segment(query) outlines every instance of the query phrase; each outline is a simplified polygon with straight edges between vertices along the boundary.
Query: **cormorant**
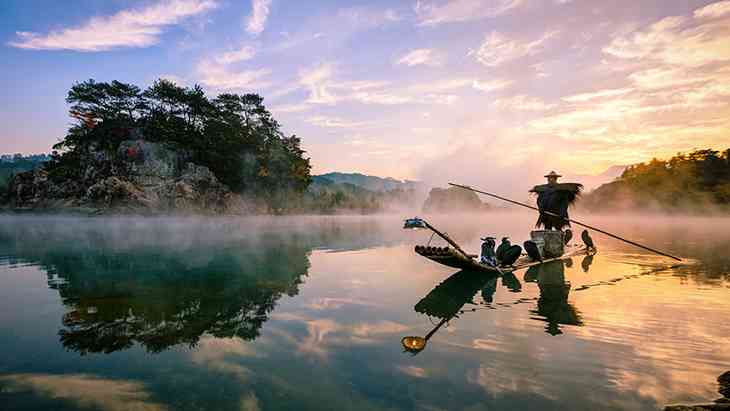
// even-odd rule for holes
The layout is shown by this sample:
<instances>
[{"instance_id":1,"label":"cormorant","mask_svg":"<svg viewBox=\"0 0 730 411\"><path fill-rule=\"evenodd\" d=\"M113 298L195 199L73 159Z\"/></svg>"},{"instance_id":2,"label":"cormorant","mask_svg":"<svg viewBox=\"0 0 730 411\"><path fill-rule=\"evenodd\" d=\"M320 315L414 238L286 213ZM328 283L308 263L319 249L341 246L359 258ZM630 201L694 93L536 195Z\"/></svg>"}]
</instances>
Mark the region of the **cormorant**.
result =
<instances>
[{"instance_id":1,"label":"cormorant","mask_svg":"<svg viewBox=\"0 0 730 411\"><path fill-rule=\"evenodd\" d=\"M481 255L480 262L492 266L497 266L497 261L495 252L494 248L496 243L494 237L488 237L482 238Z\"/></svg>"},{"instance_id":2,"label":"cormorant","mask_svg":"<svg viewBox=\"0 0 730 411\"><path fill-rule=\"evenodd\" d=\"M513 245L508 247L502 254L502 258L500 262L502 266L509 266L515 263L520 256L522 252L522 248L518 245Z\"/></svg>"},{"instance_id":3,"label":"cormorant","mask_svg":"<svg viewBox=\"0 0 730 411\"><path fill-rule=\"evenodd\" d=\"M569 243L573 236L572 230L568 229L566 229L563 233L564 240L564 244L567 245Z\"/></svg>"},{"instance_id":4,"label":"cormorant","mask_svg":"<svg viewBox=\"0 0 730 411\"><path fill-rule=\"evenodd\" d=\"M509 242L509 237L503 237L502 240L501 244L497 247L496 252L496 257L498 261L502 262L504 259L504 254L511 245L510 240Z\"/></svg>"},{"instance_id":5,"label":"cormorant","mask_svg":"<svg viewBox=\"0 0 730 411\"><path fill-rule=\"evenodd\" d=\"M595 248L594 243L592 239L589 234L588 230L583 230L581 236L582 240L586 246L589 250L594 250Z\"/></svg>"},{"instance_id":6,"label":"cormorant","mask_svg":"<svg viewBox=\"0 0 730 411\"><path fill-rule=\"evenodd\" d=\"M536 243L532 241L529 240L524 242L524 248L530 258L535 261L539 261L542 262L543 260L539 250Z\"/></svg>"}]
</instances>

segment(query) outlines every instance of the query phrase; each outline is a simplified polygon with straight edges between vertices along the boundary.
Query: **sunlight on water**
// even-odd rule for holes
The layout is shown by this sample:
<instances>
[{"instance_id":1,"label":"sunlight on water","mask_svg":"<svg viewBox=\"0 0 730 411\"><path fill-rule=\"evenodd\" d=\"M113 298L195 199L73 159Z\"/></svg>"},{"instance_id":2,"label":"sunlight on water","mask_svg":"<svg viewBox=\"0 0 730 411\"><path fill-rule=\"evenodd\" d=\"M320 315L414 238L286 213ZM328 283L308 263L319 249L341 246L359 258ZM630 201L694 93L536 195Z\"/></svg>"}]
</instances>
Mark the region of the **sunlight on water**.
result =
<instances>
[{"instance_id":1,"label":"sunlight on water","mask_svg":"<svg viewBox=\"0 0 730 411\"><path fill-rule=\"evenodd\" d=\"M401 217L226 218L204 219L80 219L56 217L1 217L0 238L0 402L14 409L137 409L156 410L213 409L657 409L672 403L708 402L718 398L716 378L730 368L730 262L730 220L621 217L591 218L596 225L684 257L682 264L593 234L600 251L594 257L578 256L499 277L453 270L416 255L412 246L429 242L429 233L403 231ZM518 244L527 238L535 219L529 214L492 214L475 217L430 216L427 221L446 231L469 251L478 251L480 235L511 236ZM418 348L404 352L403 342Z\"/></svg>"}]
</instances>

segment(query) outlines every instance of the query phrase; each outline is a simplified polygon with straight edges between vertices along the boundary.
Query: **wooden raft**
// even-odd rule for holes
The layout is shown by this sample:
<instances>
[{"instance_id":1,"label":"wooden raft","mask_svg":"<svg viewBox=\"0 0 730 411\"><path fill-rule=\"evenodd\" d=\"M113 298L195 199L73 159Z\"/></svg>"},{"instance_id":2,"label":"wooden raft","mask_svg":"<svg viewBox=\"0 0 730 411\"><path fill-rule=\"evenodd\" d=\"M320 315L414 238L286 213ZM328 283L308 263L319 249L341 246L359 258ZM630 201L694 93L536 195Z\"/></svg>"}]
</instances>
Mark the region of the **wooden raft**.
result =
<instances>
[{"instance_id":1,"label":"wooden raft","mask_svg":"<svg viewBox=\"0 0 730 411\"><path fill-rule=\"evenodd\" d=\"M459 269L495 273L502 273L511 272L553 261L561 260L575 256L596 253L583 245L578 245L566 246L566 251L561 257L543 259L542 261L534 261L524 253L513 265L496 268L479 262L476 255L468 256L453 248L449 247L442 247L420 246L415 246L415 252L420 255L440 264Z\"/></svg>"}]
</instances>

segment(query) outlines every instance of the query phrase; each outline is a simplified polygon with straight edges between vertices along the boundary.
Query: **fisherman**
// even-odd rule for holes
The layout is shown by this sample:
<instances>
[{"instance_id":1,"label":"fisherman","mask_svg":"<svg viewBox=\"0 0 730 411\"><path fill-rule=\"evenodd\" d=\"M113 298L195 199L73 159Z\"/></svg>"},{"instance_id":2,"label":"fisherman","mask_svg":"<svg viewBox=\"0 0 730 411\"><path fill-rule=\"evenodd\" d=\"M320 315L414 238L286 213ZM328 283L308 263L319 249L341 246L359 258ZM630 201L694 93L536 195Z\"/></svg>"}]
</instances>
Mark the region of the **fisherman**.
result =
<instances>
[{"instance_id":1,"label":"fisherman","mask_svg":"<svg viewBox=\"0 0 730 411\"><path fill-rule=\"evenodd\" d=\"M559 183L558 178L563 177L552 170L549 174L545 175L548 184L538 185L532 188L529 192L537 194L537 205L540 210L550 212L551 214L541 212L536 223L536 227L544 226L545 230L557 230L561 231L565 227L570 227L568 212L568 208L573 205L580 195L583 188L583 184L573 183Z\"/></svg>"}]
</instances>

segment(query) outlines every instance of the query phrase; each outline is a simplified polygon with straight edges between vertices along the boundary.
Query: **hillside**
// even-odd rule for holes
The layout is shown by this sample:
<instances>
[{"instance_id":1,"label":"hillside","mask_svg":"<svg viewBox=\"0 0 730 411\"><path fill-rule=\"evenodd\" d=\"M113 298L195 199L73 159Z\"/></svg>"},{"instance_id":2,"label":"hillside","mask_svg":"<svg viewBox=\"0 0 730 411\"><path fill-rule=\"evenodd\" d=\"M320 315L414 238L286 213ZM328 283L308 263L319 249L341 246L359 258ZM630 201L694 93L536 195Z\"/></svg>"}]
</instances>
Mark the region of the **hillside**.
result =
<instances>
[{"instance_id":1,"label":"hillside","mask_svg":"<svg viewBox=\"0 0 730 411\"><path fill-rule=\"evenodd\" d=\"M406 180L402 181L389 177L380 177L355 173L331 172L313 177L314 180L324 178L335 183L345 183L354 185L371 191L382 192L399 189L406 190L419 188L420 182Z\"/></svg>"},{"instance_id":2,"label":"hillside","mask_svg":"<svg viewBox=\"0 0 730 411\"><path fill-rule=\"evenodd\" d=\"M709 207L726 210L730 210L730 148L722 152L709 149L697 150L687 154L679 154L667 160L654 159L647 163L643 163L628 167L616 181L602 185L584 196L580 204L584 208L596 211L633 211L704 212Z\"/></svg>"},{"instance_id":3,"label":"hillside","mask_svg":"<svg viewBox=\"0 0 730 411\"><path fill-rule=\"evenodd\" d=\"M41 166L45 163L50 160L50 156L45 154L40 154L25 156L18 154L4 154L0 156L0 195L7 190L11 178L16 174L32 170Z\"/></svg>"},{"instance_id":4,"label":"hillside","mask_svg":"<svg viewBox=\"0 0 730 411\"><path fill-rule=\"evenodd\" d=\"M409 183L400 182L394 179L359 174L341 173L328 173L328 174L313 176L312 181L305 194L301 208L302 212L327 213L347 212L354 213L369 213L400 210L405 209L416 209L419 201L419 192L414 188L409 188Z\"/></svg>"},{"instance_id":5,"label":"hillside","mask_svg":"<svg viewBox=\"0 0 730 411\"><path fill-rule=\"evenodd\" d=\"M74 121L64 138L53 147L54 153L42 168L15 175L5 189L5 200L9 207L26 209L71 208L141 212L260 212L283 213L298 205L310 181L310 163L302 151L299 137L283 135L279 124L263 104L263 98L255 94L222 94L209 98L200 86L181 87L162 78L144 90L134 85L113 81L109 83L90 80L72 85L65 100L70 104L69 115Z\"/></svg>"}]
</instances>

